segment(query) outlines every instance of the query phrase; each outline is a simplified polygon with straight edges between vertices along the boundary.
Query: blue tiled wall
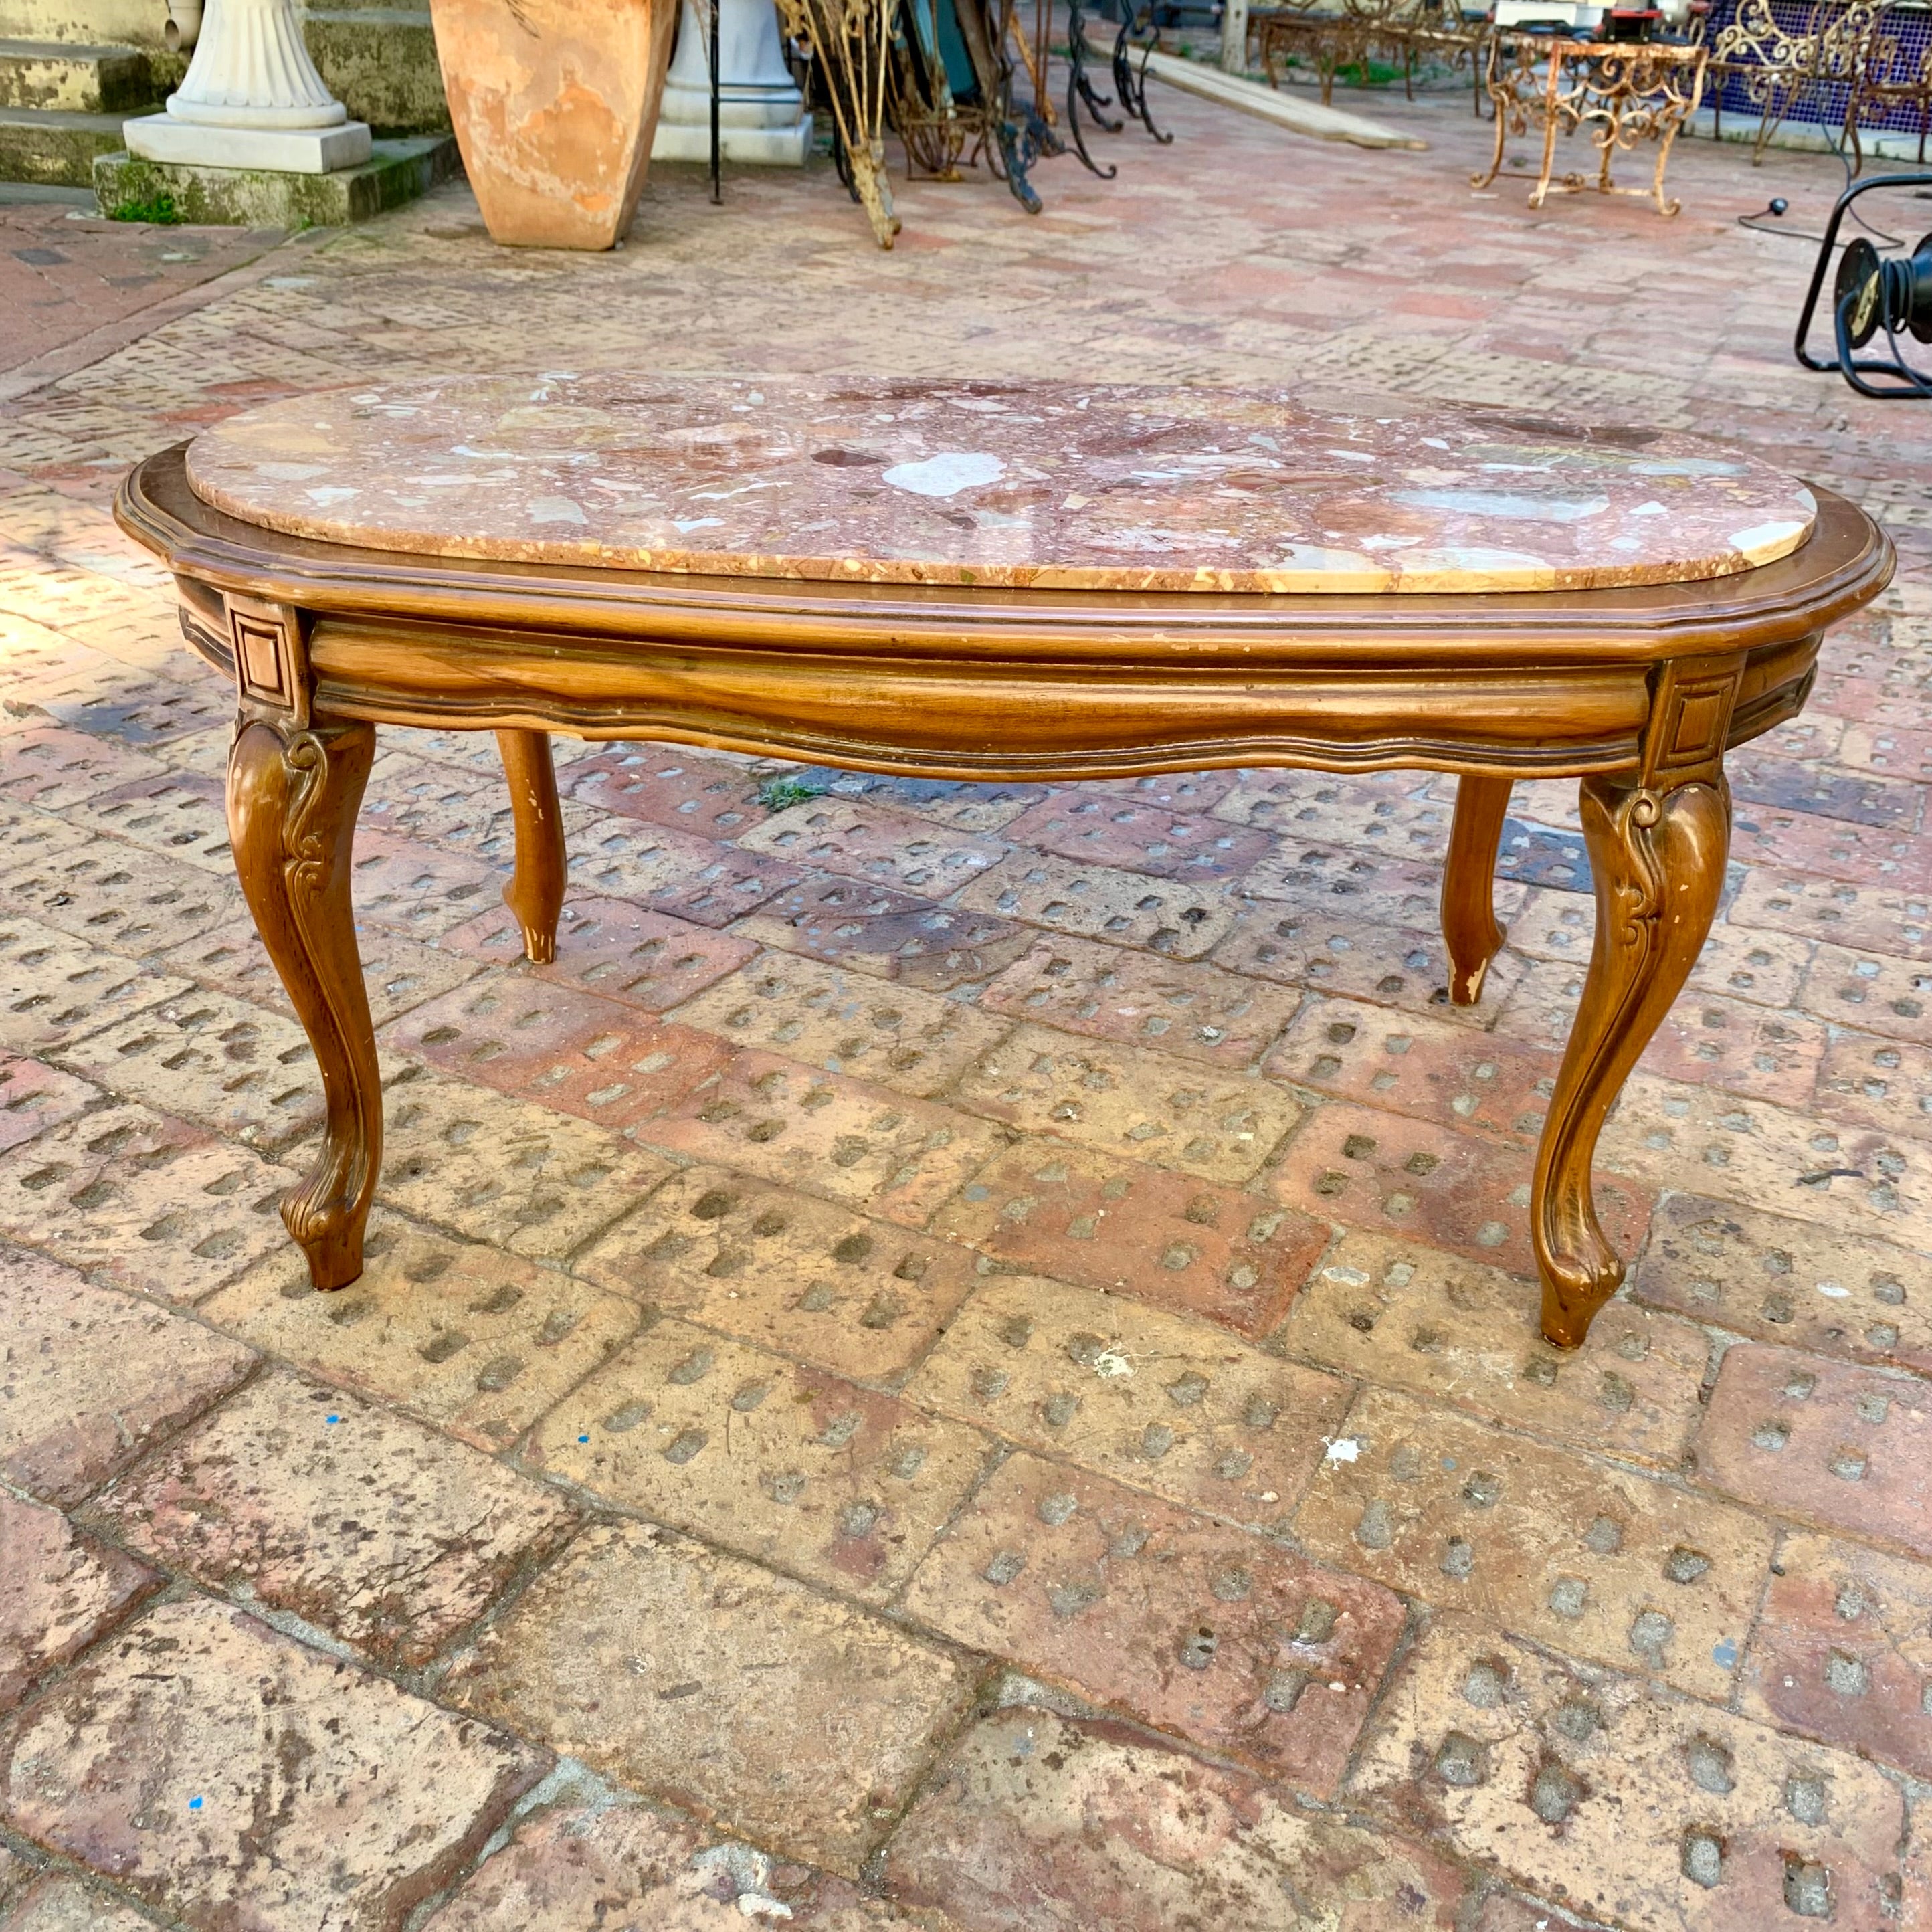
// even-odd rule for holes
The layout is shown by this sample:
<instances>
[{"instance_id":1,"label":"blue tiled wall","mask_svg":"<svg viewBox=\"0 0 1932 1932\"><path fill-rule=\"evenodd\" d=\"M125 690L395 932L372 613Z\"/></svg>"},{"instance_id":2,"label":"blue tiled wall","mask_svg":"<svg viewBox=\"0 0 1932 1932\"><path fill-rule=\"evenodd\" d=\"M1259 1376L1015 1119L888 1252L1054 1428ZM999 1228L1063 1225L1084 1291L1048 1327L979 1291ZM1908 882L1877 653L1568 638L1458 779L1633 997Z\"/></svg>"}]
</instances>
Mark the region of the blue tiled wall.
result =
<instances>
[{"instance_id":1,"label":"blue tiled wall","mask_svg":"<svg viewBox=\"0 0 1932 1932\"><path fill-rule=\"evenodd\" d=\"M1915 74L1932 38L1932 8L1893 7L1882 16L1877 37L1897 44L1887 77L1904 80ZM1787 121L1835 128L1842 125L1846 110L1847 88L1842 83L1820 82L1803 88L1784 116ZM1861 117L1861 127L1868 131L1894 131L1916 135L1919 128L1918 110L1910 102L1868 104ZM1724 86L1720 105L1724 114L1754 118L1760 110L1750 96L1747 78L1731 76ZM1793 32L1802 32L1811 16L1810 0L1773 0L1773 14L1779 22ZM1706 42L1712 45L1736 16L1739 0L1715 0L1706 27ZM1706 88L1706 102L1711 103L1715 86Z\"/></svg>"}]
</instances>

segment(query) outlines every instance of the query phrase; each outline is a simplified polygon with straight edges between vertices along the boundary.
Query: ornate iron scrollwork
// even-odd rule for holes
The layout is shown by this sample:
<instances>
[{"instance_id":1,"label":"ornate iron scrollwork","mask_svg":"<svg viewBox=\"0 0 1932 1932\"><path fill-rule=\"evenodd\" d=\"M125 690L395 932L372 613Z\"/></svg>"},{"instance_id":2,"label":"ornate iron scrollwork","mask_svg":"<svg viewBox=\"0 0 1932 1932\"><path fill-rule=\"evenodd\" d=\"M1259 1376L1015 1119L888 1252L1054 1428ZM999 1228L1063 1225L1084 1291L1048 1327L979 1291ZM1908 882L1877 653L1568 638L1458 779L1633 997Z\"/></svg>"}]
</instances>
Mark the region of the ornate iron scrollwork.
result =
<instances>
[{"instance_id":1,"label":"ornate iron scrollwork","mask_svg":"<svg viewBox=\"0 0 1932 1932\"><path fill-rule=\"evenodd\" d=\"M1528 205L1540 208L1552 188L1646 196L1666 217L1678 213L1682 202L1664 197L1663 184L1672 144L1701 98L1707 56L1702 46L1668 42L1629 43L1582 42L1499 34L1492 41L1487 86L1495 107L1497 142L1490 168L1471 177L1475 188L1486 188L1500 172L1507 140L1537 128L1544 140L1541 169ZM1652 182L1647 189L1618 188L1610 178L1615 155L1646 140L1657 144L1658 154ZM1552 182L1556 139L1586 128L1599 160L1594 178L1571 170Z\"/></svg>"},{"instance_id":2,"label":"ornate iron scrollwork","mask_svg":"<svg viewBox=\"0 0 1932 1932\"><path fill-rule=\"evenodd\" d=\"M1144 0L1144 3L1129 13L1120 24L1112 54L1112 69L1116 96L1124 112L1139 120L1148 134L1159 143L1169 145L1174 136L1156 125L1148 105L1144 85L1148 56L1157 47L1159 36L1153 22L1154 0ZM1137 70L1132 59L1134 44L1144 36L1146 44Z\"/></svg>"},{"instance_id":3,"label":"ornate iron scrollwork","mask_svg":"<svg viewBox=\"0 0 1932 1932\"><path fill-rule=\"evenodd\" d=\"M1733 19L1718 34L1711 51L1710 69L1718 86L1713 103L1720 118L1724 87L1736 79L1760 117L1752 157L1756 164L1778 128L1808 93L1841 92L1844 98L1837 118L1850 129L1858 88L1879 17L1888 0L1814 1L1796 28L1779 19L1773 0L1742 0Z\"/></svg>"},{"instance_id":4,"label":"ornate iron scrollwork","mask_svg":"<svg viewBox=\"0 0 1932 1932\"><path fill-rule=\"evenodd\" d=\"M1090 171L1103 178L1113 179L1118 171L1112 164L1103 167L1094 160L1088 149L1080 126L1080 110L1083 105L1098 128L1112 134L1123 131L1124 121L1109 118L1103 110L1113 105L1113 97L1097 93L1087 71L1086 58L1090 50L1086 39L1086 16L1079 0L1069 0L1069 75L1066 100L1067 128L1078 158Z\"/></svg>"}]
</instances>

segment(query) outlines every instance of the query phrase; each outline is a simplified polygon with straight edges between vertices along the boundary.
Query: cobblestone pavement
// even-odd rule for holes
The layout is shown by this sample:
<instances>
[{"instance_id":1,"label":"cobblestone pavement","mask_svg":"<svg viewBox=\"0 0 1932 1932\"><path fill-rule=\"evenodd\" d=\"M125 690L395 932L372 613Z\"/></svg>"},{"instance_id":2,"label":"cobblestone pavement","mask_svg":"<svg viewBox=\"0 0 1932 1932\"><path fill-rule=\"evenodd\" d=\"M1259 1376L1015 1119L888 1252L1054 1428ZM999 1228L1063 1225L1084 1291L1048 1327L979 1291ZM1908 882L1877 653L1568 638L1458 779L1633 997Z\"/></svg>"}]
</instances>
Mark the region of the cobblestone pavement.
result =
<instances>
[{"instance_id":1,"label":"cobblestone pavement","mask_svg":"<svg viewBox=\"0 0 1932 1932\"><path fill-rule=\"evenodd\" d=\"M1174 146L1120 136L1112 184L1053 165L1034 222L988 184L907 188L900 248L880 256L826 177L734 177L720 212L688 170L655 181L627 249L600 260L496 252L460 187L363 230L289 242L255 275L9 404L0 452L0 1916L4 1927L569 1932L786 1923L816 1932L1470 1928L1932 1927L1932 706L1926 416L1859 403L1786 354L1808 250L1737 224L1775 191L1815 230L1838 173L1829 159L1690 146L1672 170L1686 212L1468 189L1486 139L1460 93L1377 110L1428 138L1424 154L1320 147L1162 92ZM1601 1169L1634 1280L1572 1358L1539 1342L1522 1212L1532 1144L1589 945L1593 910L1570 796L1520 787L1498 892L1511 939L1478 1010L1450 1012L1432 914L1451 795L1443 779L1244 772L1056 789L805 777L782 809L760 797L776 766L664 746L560 746L574 878L557 966L520 966L496 900L509 851L491 741L386 732L358 845L357 904L390 1093L388 1162L362 1281L312 1295L272 1208L317 1129L315 1069L252 938L230 869L220 801L230 700L178 644L164 578L113 532L106 506L127 462L257 398L406 370L596 364L1363 386L1732 438L1864 500L1892 524L1906 566L1882 610L1834 638L1808 712L1736 759L1736 866L1720 926L1606 1135ZM614 1094L598 1062L649 1037L650 1093Z\"/></svg>"},{"instance_id":2,"label":"cobblestone pavement","mask_svg":"<svg viewBox=\"0 0 1932 1932\"><path fill-rule=\"evenodd\" d=\"M112 223L100 218L90 196L84 205L66 193L0 182L0 375L55 355L80 338L96 342L104 332L124 340L142 331L146 311L192 305L195 292L208 280L249 264L283 238L279 232Z\"/></svg>"}]
</instances>

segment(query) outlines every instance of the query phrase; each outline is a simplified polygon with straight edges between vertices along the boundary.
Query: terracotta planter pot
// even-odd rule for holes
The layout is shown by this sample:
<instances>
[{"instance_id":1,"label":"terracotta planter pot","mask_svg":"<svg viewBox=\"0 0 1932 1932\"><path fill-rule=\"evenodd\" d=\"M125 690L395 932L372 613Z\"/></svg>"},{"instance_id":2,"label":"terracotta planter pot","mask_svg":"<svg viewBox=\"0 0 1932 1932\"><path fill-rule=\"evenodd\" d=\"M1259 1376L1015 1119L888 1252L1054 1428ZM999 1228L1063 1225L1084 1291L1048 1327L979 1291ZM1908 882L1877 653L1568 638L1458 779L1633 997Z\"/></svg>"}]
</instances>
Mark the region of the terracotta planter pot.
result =
<instances>
[{"instance_id":1,"label":"terracotta planter pot","mask_svg":"<svg viewBox=\"0 0 1932 1932\"><path fill-rule=\"evenodd\" d=\"M503 244L596 250L609 249L628 228L645 177L671 45L678 0L430 0L434 27L448 107L466 170L492 238Z\"/></svg>"}]
</instances>

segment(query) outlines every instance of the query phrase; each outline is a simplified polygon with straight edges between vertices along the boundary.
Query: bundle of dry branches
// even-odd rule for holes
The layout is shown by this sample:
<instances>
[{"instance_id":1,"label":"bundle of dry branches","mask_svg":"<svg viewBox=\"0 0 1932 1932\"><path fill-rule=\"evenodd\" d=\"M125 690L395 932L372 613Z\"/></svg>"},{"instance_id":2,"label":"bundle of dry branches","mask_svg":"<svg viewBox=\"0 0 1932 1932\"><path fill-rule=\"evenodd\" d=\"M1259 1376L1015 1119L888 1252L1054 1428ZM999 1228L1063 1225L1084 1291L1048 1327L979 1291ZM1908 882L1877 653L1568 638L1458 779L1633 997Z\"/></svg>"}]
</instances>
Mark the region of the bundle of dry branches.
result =
<instances>
[{"instance_id":1,"label":"bundle of dry branches","mask_svg":"<svg viewBox=\"0 0 1932 1932\"><path fill-rule=\"evenodd\" d=\"M882 138L887 62L890 0L776 0L784 30L813 56L821 72L852 182L881 248L890 248L901 225L892 209Z\"/></svg>"}]
</instances>

